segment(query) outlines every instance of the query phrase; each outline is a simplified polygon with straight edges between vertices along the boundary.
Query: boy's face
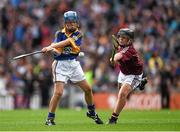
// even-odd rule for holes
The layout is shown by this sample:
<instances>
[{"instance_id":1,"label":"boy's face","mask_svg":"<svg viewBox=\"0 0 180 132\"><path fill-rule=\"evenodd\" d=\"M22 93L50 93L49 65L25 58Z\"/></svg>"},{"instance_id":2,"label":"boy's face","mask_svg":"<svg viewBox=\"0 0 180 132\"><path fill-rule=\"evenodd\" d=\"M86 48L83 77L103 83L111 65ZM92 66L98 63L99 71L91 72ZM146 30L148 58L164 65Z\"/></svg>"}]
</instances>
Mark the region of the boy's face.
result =
<instances>
[{"instance_id":1,"label":"boy's face","mask_svg":"<svg viewBox=\"0 0 180 132\"><path fill-rule=\"evenodd\" d=\"M125 35L122 35L118 37L118 41L120 45L129 45L129 37Z\"/></svg>"},{"instance_id":2,"label":"boy's face","mask_svg":"<svg viewBox=\"0 0 180 132\"><path fill-rule=\"evenodd\" d=\"M70 32L74 32L78 27L78 26L77 22L73 21L67 21L69 22L65 22L65 28Z\"/></svg>"}]
</instances>

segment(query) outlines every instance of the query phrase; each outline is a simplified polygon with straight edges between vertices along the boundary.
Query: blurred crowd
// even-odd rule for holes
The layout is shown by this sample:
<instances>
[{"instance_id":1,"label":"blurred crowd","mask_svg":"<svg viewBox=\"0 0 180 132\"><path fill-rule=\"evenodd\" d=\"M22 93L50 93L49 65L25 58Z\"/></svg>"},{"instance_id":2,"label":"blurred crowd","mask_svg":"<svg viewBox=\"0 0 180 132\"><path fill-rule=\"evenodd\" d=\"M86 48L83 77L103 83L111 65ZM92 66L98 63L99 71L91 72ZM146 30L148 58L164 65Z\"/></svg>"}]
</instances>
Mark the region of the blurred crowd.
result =
<instances>
[{"instance_id":1,"label":"blurred crowd","mask_svg":"<svg viewBox=\"0 0 180 132\"><path fill-rule=\"evenodd\" d=\"M78 58L80 61L86 74L87 80L93 88L94 92L117 92L117 78L119 70L118 66L114 67L110 65L109 59L111 55L112 46L111 35L116 34L119 29L122 28L128 27L135 30L135 37L134 46L139 52L144 61L144 72L148 78L149 81L144 92L149 93L160 93L166 102L169 100L169 94L173 92L180 92L180 8L180 0L0 0L0 19L1 23L0 28L0 95L5 95L10 94L14 96L15 102L15 108L28 108L30 99L33 94L37 92L39 93L42 99L42 107L46 107L48 103L52 85L51 64L53 60L51 54L42 55L38 54L32 57L28 57L17 61L12 61L11 58L21 54L38 50L45 46L49 45L53 40L55 32L63 27L63 14L65 11L72 10L77 11L79 18L80 28L84 36L83 42L81 50L85 52L85 56ZM168 103L161 103L167 107Z\"/></svg>"}]
</instances>

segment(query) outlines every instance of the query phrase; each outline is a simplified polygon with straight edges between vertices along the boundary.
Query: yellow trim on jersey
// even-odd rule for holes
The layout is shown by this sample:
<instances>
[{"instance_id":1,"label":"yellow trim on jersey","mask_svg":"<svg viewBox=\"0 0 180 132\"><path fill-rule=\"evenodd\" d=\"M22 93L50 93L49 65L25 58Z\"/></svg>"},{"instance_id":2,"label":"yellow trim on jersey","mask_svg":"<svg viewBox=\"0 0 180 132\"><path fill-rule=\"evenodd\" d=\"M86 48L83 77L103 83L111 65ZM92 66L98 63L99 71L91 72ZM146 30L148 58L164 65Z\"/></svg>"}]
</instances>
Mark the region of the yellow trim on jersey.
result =
<instances>
[{"instance_id":1,"label":"yellow trim on jersey","mask_svg":"<svg viewBox=\"0 0 180 132\"><path fill-rule=\"evenodd\" d=\"M73 34L71 33L70 35L67 35L64 27L61 31L63 33L65 33L66 37L68 38ZM77 38L80 38L82 35L81 31L77 36ZM79 31L77 27L76 31L73 32L73 33Z\"/></svg>"},{"instance_id":2,"label":"yellow trim on jersey","mask_svg":"<svg viewBox=\"0 0 180 132\"><path fill-rule=\"evenodd\" d=\"M77 46L73 38L68 38L70 42L73 49L72 48L72 52L77 53L81 52L80 51L80 46Z\"/></svg>"},{"instance_id":3,"label":"yellow trim on jersey","mask_svg":"<svg viewBox=\"0 0 180 132\"><path fill-rule=\"evenodd\" d=\"M64 28L60 31L63 33L65 33L65 28Z\"/></svg>"},{"instance_id":4,"label":"yellow trim on jersey","mask_svg":"<svg viewBox=\"0 0 180 132\"><path fill-rule=\"evenodd\" d=\"M77 38L80 38L82 35L80 32L77 36Z\"/></svg>"},{"instance_id":5,"label":"yellow trim on jersey","mask_svg":"<svg viewBox=\"0 0 180 132\"><path fill-rule=\"evenodd\" d=\"M64 33L65 33L66 37L68 38L75 32L79 31L78 28L73 32L68 35L66 32L65 28L63 28L61 32Z\"/></svg>"}]
</instances>

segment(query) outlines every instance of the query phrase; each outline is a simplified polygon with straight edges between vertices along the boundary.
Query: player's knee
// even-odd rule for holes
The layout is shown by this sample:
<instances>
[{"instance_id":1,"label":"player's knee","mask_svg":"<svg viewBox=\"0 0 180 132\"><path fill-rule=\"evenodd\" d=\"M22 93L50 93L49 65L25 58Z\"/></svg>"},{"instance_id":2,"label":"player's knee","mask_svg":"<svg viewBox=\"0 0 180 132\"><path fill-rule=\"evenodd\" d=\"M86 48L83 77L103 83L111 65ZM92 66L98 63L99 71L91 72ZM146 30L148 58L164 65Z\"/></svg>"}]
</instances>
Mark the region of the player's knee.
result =
<instances>
[{"instance_id":1,"label":"player's knee","mask_svg":"<svg viewBox=\"0 0 180 132\"><path fill-rule=\"evenodd\" d=\"M54 96L61 97L63 94L63 92L61 91L55 91L54 94Z\"/></svg>"},{"instance_id":2,"label":"player's knee","mask_svg":"<svg viewBox=\"0 0 180 132\"><path fill-rule=\"evenodd\" d=\"M55 85L54 90L54 94L53 92L54 96L59 97L61 97L63 94L63 84L59 82L56 82Z\"/></svg>"}]
</instances>

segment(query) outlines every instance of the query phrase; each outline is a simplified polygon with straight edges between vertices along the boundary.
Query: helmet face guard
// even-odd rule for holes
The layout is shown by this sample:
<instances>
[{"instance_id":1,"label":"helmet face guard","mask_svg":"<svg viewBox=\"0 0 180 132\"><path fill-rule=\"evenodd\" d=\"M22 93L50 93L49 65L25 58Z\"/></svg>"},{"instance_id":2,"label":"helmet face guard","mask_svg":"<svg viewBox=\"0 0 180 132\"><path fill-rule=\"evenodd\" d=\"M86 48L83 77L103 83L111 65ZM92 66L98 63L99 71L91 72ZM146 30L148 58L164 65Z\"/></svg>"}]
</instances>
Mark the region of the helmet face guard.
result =
<instances>
[{"instance_id":1,"label":"helmet face guard","mask_svg":"<svg viewBox=\"0 0 180 132\"><path fill-rule=\"evenodd\" d=\"M78 23L78 17L76 12L74 11L67 11L69 12L65 12L64 15L64 21L65 23L70 22L74 22Z\"/></svg>"},{"instance_id":2,"label":"helmet face guard","mask_svg":"<svg viewBox=\"0 0 180 132\"><path fill-rule=\"evenodd\" d=\"M121 28L117 34L118 39L120 36L124 36L128 37L132 42L134 39L134 31L128 28L122 28L122 30Z\"/></svg>"}]
</instances>

